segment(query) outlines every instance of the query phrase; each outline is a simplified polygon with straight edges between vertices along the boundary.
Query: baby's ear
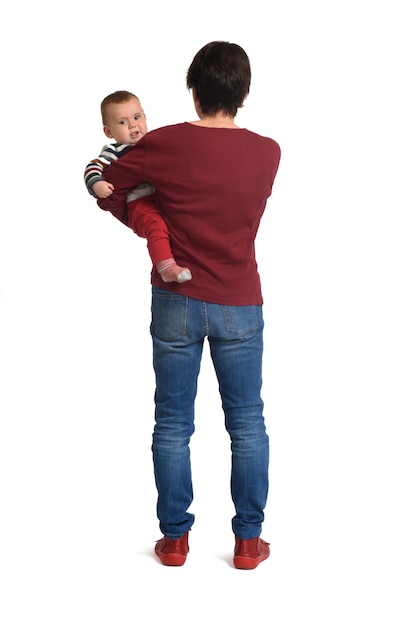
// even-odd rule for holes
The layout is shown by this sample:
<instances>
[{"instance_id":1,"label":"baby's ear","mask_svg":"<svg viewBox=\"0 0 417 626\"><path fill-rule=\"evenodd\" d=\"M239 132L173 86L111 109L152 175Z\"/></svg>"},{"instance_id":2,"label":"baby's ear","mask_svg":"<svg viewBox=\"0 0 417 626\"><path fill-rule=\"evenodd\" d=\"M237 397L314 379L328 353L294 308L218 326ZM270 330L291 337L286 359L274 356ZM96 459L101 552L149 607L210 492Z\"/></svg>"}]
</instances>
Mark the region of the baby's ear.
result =
<instances>
[{"instance_id":1,"label":"baby's ear","mask_svg":"<svg viewBox=\"0 0 417 626\"><path fill-rule=\"evenodd\" d=\"M109 138L113 138L113 136L108 126L104 126L103 129L105 135Z\"/></svg>"}]
</instances>

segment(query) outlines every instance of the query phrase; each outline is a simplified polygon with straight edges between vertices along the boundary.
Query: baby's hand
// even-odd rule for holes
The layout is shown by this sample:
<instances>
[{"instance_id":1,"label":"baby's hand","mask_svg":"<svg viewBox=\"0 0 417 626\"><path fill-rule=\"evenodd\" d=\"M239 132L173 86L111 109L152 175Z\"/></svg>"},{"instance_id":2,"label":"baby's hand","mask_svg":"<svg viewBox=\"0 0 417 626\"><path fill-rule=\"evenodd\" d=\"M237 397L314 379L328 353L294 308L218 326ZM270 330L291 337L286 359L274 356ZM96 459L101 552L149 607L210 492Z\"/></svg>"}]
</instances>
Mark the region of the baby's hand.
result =
<instances>
[{"instance_id":1,"label":"baby's hand","mask_svg":"<svg viewBox=\"0 0 417 626\"><path fill-rule=\"evenodd\" d=\"M114 185L106 181L97 181L92 187L92 189L95 195L99 198L106 198L110 196L113 192L114 190Z\"/></svg>"}]
</instances>

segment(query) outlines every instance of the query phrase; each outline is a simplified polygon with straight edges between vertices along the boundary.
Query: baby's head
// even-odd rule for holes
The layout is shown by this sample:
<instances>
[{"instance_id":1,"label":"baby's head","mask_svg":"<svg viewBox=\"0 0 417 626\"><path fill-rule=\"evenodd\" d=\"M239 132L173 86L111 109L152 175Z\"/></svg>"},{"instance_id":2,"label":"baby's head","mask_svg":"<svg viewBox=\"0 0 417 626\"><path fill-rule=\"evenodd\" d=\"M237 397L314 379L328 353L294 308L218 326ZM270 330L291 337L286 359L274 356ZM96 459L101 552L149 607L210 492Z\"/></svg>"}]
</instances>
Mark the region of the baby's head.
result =
<instances>
[{"instance_id":1,"label":"baby's head","mask_svg":"<svg viewBox=\"0 0 417 626\"><path fill-rule=\"evenodd\" d=\"M130 145L136 144L147 132L146 116L139 100L135 95L127 91L117 91L105 97L101 104L101 111L104 133L109 138L113 138L118 143Z\"/></svg>"}]
</instances>

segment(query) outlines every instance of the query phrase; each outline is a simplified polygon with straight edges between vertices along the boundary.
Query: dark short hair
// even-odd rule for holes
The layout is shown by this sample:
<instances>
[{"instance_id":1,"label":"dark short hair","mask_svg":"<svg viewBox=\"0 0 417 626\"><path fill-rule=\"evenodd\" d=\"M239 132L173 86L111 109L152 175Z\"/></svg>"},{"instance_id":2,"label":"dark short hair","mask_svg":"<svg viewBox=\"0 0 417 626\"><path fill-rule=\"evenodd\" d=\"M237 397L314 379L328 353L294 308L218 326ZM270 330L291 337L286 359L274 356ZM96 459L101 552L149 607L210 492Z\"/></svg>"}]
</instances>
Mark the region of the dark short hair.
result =
<instances>
[{"instance_id":1,"label":"dark short hair","mask_svg":"<svg viewBox=\"0 0 417 626\"><path fill-rule=\"evenodd\" d=\"M235 117L239 108L243 106L244 99L248 95L251 81L251 69L249 59L245 51L239 45L223 41L214 41L207 44L197 52L187 72L186 79L187 89L194 89L203 114L210 115L223 112L230 116Z\"/></svg>"},{"instance_id":2,"label":"dark short hair","mask_svg":"<svg viewBox=\"0 0 417 626\"><path fill-rule=\"evenodd\" d=\"M106 119L108 106L111 104L118 104L122 103L127 102L133 98L138 99L136 95L128 91L124 90L120 90L112 93L105 97L102 101L100 106L103 125L106 125L107 121Z\"/></svg>"}]
</instances>

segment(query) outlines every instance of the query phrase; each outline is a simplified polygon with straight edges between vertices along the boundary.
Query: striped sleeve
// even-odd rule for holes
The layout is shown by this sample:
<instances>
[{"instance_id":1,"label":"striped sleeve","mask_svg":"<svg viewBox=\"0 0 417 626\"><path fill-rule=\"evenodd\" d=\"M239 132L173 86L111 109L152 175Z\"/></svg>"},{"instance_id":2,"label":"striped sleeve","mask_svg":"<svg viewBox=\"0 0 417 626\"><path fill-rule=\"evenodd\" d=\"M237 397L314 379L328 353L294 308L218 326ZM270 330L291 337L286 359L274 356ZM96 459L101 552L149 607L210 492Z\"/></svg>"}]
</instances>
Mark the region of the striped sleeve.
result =
<instances>
[{"instance_id":1,"label":"striped sleeve","mask_svg":"<svg viewBox=\"0 0 417 626\"><path fill-rule=\"evenodd\" d=\"M104 180L103 173L106 167L112 162L117 160L131 147L130 145L113 143L115 144L111 144L105 145L102 149L99 157L89 162L84 171L84 181L88 191L91 195L95 196L92 187L96 182Z\"/></svg>"}]
</instances>

